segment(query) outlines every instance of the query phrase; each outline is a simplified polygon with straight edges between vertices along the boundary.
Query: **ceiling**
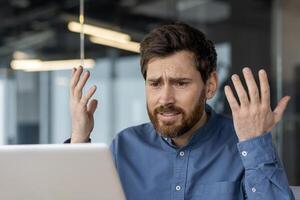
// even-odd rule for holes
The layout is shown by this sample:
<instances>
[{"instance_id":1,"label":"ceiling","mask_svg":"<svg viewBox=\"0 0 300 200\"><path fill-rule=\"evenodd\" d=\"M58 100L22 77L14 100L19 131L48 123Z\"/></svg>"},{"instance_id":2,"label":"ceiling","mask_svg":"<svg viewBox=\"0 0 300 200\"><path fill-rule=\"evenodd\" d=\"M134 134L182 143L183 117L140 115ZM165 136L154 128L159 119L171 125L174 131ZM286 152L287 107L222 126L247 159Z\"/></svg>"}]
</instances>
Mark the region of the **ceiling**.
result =
<instances>
[{"instance_id":1,"label":"ceiling","mask_svg":"<svg viewBox=\"0 0 300 200\"><path fill-rule=\"evenodd\" d=\"M0 28L0 67L6 67L17 51L25 52L29 58L52 59L59 59L79 57L79 34L74 33L67 31L67 22L74 20L78 21L79 7L79 0L10 0L0 0L0 15L1 19ZM144 35L151 29L159 24L165 23L178 20L185 21L196 24L210 24L223 22L229 19L231 12L231 7L230 2L238 0L225 1L227 0L85 0L85 22L91 24L97 25L121 31L130 34L135 41L140 41ZM87 57L100 57L107 54L107 48L93 44L86 40L85 48ZM128 54L128 52L120 51L121 54ZM253 1L254 2L263 2L258 0Z\"/></svg>"},{"instance_id":2,"label":"ceiling","mask_svg":"<svg viewBox=\"0 0 300 200\"><path fill-rule=\"evenodd\" d=\"M20 51L25 52L30 56L47 57L52 58L61 56L66 57L78 54L79 46L79 34L74 33L67 31L67 22L73 20L78 21L79 7L79 0L53 0L49 1L41 0L0 0L0 16L2 20L0 24L0 60L5 60L10 59L15 51ZM148 16L133 12L135 7L148 2L146 1L124 0L85 0L85 22L96 25L122 31L130 34L135 41L140 41L144 33L153 26L166 20L155 16ZM94 52L101 55L104 48L98 45L93 45L86 40L86 51L93 56Z\"/></svg>"}]
</instances>

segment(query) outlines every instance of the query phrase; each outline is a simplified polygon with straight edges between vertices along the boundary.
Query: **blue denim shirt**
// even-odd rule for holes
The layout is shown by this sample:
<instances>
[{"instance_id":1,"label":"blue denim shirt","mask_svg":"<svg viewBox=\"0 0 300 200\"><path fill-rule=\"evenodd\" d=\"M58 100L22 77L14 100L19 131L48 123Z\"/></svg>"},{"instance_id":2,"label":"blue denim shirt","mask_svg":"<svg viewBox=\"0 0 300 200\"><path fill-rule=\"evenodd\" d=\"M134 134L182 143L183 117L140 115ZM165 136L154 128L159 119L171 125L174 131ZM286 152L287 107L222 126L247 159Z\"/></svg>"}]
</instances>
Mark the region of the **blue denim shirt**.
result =
<instances>
[{"instance_id":1,"label":"blue denim shirt","mask_svg":"<svg viewBox=\"0 0 300 200\"><path fill-rule=\"evenodd\" d=\"M242 199L257 200L287 200L294 199L293 195L289 187L285 172L279 160L272 142L271 132L263 135L243 142L239 142L234 129L232 120L216 113L209 107L206 108L210 115L208 122L196 132L188 144L182 148L178 148L172 144L170 139L163 138L157 134L151 123L143 124L138 126L127 128L116 136L111 145L111 149L115 162L126 196L128 200L238 200Z\"/></svg>"}]
</instances>

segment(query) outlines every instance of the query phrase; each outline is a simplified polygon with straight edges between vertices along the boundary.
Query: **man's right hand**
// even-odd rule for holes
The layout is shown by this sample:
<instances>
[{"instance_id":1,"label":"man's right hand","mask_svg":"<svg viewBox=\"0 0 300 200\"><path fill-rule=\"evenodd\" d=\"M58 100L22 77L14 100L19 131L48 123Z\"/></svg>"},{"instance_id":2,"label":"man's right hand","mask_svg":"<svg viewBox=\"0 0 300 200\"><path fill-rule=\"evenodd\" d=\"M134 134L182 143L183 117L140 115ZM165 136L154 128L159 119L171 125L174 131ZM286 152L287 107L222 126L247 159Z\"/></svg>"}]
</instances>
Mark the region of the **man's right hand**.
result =
<instances>
[{"instance_id":1,"label":"man's right hand","mask_svg":"<svg viewBox=\"0 0 300 200\"><path fill-rule=\"evenodd\" d=\"M92 130L94 126L94 120L93 115L97 107L97 100L94 99L90 100L96 90L96 86L91 87L86 94L83 94L83 89L91 73L88 71L83 72L83 67L79 66L78 68L73 68L72 73L70 84L70 106L71 116L72 130L71 143L83 143L88 141Z\"/></svg>"}]
</instances>

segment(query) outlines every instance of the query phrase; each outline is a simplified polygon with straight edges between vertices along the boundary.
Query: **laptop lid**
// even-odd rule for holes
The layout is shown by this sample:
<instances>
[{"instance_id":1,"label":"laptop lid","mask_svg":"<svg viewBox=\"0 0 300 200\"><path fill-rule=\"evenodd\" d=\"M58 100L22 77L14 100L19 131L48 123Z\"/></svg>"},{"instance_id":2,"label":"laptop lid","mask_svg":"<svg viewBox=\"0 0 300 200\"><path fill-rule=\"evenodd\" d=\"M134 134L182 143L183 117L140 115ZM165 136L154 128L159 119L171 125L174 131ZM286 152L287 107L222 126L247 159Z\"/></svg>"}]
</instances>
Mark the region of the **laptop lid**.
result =
<instances>
[{"instance_id":1,"label":"laptop lid","mask_svg":"<svg viewBox=\"0 0 300 200\"><path fill-rule=\"evenodd\" d=\"M0 199L11 200L84 200L125 200L125 198L115 166L113 162L110 150L105 144L61 144L57 145L10 145L0 146Z\"/></svg>"}]
</instances>

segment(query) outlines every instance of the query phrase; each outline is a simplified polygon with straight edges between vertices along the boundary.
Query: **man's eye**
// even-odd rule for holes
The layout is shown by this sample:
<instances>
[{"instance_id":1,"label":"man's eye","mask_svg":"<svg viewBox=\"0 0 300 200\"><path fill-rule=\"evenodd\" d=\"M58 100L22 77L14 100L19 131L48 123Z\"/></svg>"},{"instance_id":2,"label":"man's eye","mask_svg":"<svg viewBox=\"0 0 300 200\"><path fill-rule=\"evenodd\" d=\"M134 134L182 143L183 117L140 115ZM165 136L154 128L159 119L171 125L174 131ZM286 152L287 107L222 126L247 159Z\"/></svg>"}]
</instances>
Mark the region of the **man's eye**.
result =
<instances>
[{"instance_id":1,"label":"man's eye","mask_svg":"<svg viewBox=\"0 0 300 200\"><path fill-rule=\"evenodd\" d=\"M187 85L189 83L185 82L178 82L177 81L176 86L183 87Z\"/></svg>"},{"instance_id":2,"label":"man's eye","mask_svg":"<svg viewBox=\"0 0 300 200\"><path fill-rule=\"evenodd\" d=\"M158 87L160 85L159 82L150 82L150 86L153 87Z\"/></svg>"}]
</instances>

